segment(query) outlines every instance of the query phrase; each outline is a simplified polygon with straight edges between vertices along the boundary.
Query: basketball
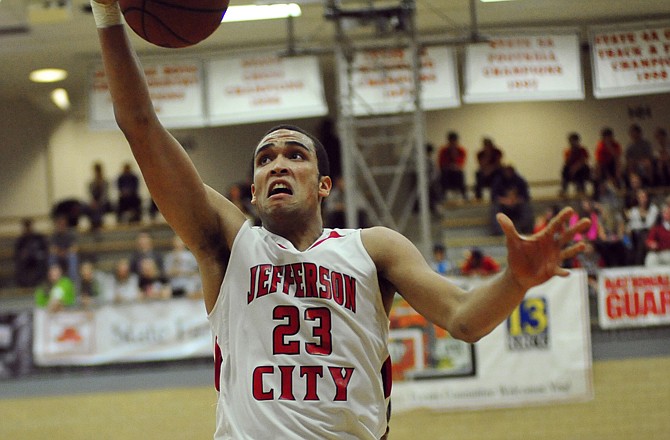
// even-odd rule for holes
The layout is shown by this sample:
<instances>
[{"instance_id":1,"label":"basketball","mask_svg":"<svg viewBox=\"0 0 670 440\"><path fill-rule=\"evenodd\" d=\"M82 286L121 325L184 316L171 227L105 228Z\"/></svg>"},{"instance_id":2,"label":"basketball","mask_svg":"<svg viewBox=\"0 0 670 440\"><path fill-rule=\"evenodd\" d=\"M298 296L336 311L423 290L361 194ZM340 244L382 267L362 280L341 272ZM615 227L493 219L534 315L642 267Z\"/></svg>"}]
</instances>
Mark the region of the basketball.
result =
<instances>
[{"instance_id":1,"label":"basketball","mask_svg":"<svg viewBox=\"0 0 670 440\"><path fill-rule=\"evenodd\" d=\"M194 45L208 37L217 29L228 7L229 0L119 0L119 5L124 16L126 23L143 39L158 46L169 48L180 48Z\"/></svg>"}]
</instances>

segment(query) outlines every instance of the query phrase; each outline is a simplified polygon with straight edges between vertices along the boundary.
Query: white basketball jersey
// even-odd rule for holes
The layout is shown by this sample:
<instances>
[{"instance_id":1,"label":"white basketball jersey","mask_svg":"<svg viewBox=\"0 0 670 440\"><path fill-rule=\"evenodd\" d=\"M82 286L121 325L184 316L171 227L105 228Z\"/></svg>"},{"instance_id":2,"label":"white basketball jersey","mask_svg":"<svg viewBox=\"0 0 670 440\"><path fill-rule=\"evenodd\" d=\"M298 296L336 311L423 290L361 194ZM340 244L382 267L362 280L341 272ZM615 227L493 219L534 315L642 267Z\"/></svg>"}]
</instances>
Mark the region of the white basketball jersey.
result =
<instances>
[{"instance_id":1,"label":"white basketball jersey","mask_svg":"<svg viewBox=\"0 0 670 440\"><path fill-rule=\"evenodd\" d=\"M326 230L308 250L299 251L287 240L260 227L251 227L247 221L240 230L232 247L230 259L217 302L208 317L217 346L217 389L219 393L215 439L381 439L387 428L387 405L390 392L390 364L387 346L389 322L383 306L375 265L363 246L359 230Z\"/></svg>"}]
</instances>

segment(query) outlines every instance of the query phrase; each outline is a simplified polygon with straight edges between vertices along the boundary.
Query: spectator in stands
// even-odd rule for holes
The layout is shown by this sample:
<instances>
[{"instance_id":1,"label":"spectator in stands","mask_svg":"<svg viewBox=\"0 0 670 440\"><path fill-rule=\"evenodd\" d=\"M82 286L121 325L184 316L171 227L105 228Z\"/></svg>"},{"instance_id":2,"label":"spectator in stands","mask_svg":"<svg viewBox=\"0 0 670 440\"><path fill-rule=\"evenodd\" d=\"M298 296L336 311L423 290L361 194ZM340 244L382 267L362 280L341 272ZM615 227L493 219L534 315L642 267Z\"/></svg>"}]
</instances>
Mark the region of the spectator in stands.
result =
<instances>
[{"instance_id":1,"label":"spectator in stands","mask_svg":"<svg viewBox=\"0 0 670 440\"><path fill-rule=\"evenodd\" d=\"M622 145L615 140L612 128L606 127L601 130L601 138L596 145L595 156L595 165L593 182L594 184L594 193L598 193L597 187L603 182L612 179L618 189L622 187L622 166L621 162L622 156Z\"/></svg>"},{"instance_id":2,"label":"spectator in stands","mask_svg":"<svg viewBox=\"0 0 670 440\"><path fill-rule=\"evenodd\" d=\"M440 149L438 153L438 166L440 174L440 180L443 193L443 198L445 201L449 190L458 190L461 194L463 200L467 200L467 191L465 182L464 169L466 161L467 153L465 148L459 144L459 135L454 131L448 131L446 138L447 142Z\"/></svg>"},{"instance_id":3,"label":"spectator in stands","mask_svg":"<svg viewBox=\"0 0 670 440\"><path fill-rule=\"evenodd\" d=\"M654 157L653 148L650 142L643 137L642 128L637 124L632 124L629 129L629 134L631 142L627 147L625 152L626 166L626 170L634 172L638 174L642 180L645 186L652 186L654 183Z\"/></svg>"},{"instance_id":4,"label":"spectator in stands","mask_svg":"<svg viewBox=\"0 0 670 440\"><path fill-rule=\"evenodd\" d=\"M580 135L577 133L571 133L568 137L569 146L564 151L564 157L563 166L561 174L561 198L567 194L569 183L575 184L578 196L584 196L586 189L586 184L590 179L591 171L588 163L589 157L588 151L581 143Z\"/></svg>"},{"instance_id":5,"label":"spectator in stands","mask_svg":"<svg viewBox=\"0 0 670 440\"><path fill-rule=\"evenodd\" d=\"M78 252L78 237L74 229L70 227L66 216L60 215L54 219L54 230L50 238L50 248L49 265L59 264L62 270L75 285L78 286L79 257Z\"/></svg>"},{"instance_id":6,"label":"spectator in stands","mask_svg":"<svg viewBox=\"0 0 670 440\"><path fill-rule=\"evenodd\" d=\"M658 127L653 134L656 141L656 149L655 153L656 159L655 164L656 180L657 186L670 186L670 144L666 128Z\"/></svg>"},{"instance_id":7,"label":"spectator in stands","mask_svg":"<svg viewBox=\"0 0 670 440\"><path fill-rule=\"evenodd\" d=\"M482 148L478 151L477 156L478 168L475 175L476 184L475 185L475 197L479 202L482 198L482 192L485 187L490 187L495 177L500 171L502 168L502 159L503 155L502 150L495 145L491 138L487 137L483 139Z\"/></svg>"},{"instance_id":8,"label":"spectator in stands","mask_svg":"<svg viewBox=\"0 0 670 440\"><path fill-rule=\"evenodd\" d=\"M433 247L432 259L430 263L434 271L443 275L447 275L451 274L452 270L452 266L447 257L447 251L445 246L439 243L435 243Z\"/></svg>"},{"instance_id":9,"label":"spectator in stands","mask_svg":"<svg viewBox=\"0 0 670 440\"><path fill-rule=\"evenodd\" d=\"M255 212L255 209L251 202L251 198L250 194L243 190L243 184L239 183L235 183L229 187L227 195L228 199L239 209L240 209L250 222L251 221L255 226L259 223Z\"/></svg>"},{"instance_id":10,"label":"spectator in stands","mask_svg":"<svg viewBox=\"0 0 670 440\"><path fill-rule=\"evenodd\" d=\"M138 275L132 272L130 268L130 261L124 258L119 260L116 264L111 282L111 287L107 293L111 298L107 296L107 300L115 303L132 302L139 300L141 297L139 287L139 279Z\"/></svg>"},{"instance_id":11,"label":"spectator in stands","mask_svg":"<svg viewBox=\"0 0 670 440\"><path fill-rule=\"evenodd\" d=\"M89 260L85 260L80 264L79 271L80 280L79 297L80 303L85 307L91 306L95 301L102 297L102 291L103 287L96 270L93 261Z\"/></svg>"},{"instance_id":12,"label":"spectator in stands","mask_svg":"<svg viewBox=\"0 0 670 440\"><path fill-rule=\"evenodd\" d=\"M109 184L104 174L102 163L96 161L93 165L93 178L88 184L89 203L86 207L86 214L89 218L91 230L96 232L102 227L105 214L112 211L112 208L109 196Z\"/></svg>"},{"instance_id":13,"label":"spectator in stands","mask_svg":"<svg viewBox=\"0 0 670 440\"><path fill-rule=\"evenodd\" d=\"M60 265L55 262L49 266L47 278L46 282L35 290L35 302L37 307L49 308L47 309L53 312L61 310L64 307L75 305L76 299L75 287L72 281L64 274Z\"/></svg>"},{"instance_id":14,"label":"spectator in stands","mask_svg":"<svg viewBox=\"0 0 670 440\"><path fill-rule=\"evenodd\" d=\"M46 235L33 231L33 220L29 218L22 219L22 230L21 234L17 239L14 245L14 256L15 278L16 282L19 287L35 287L46 279L49 255L49 243Z\"/></svg>"},{"instance_id":15,"label":"spectator in stands","mask_svg":"<svg viewBox=\"0 0 670 440\"><path fill-rule=\"evenodd\" d=\"M188 296L191 297L199 295L201 288L201 282L197 262L193 254L186 247L183 241L176 235L173 238L173 248L165 255L164 262L163 273L167 276L174 297Z\"/></svg>"},{"instance_id":16,"label":"spectator in stands","mask_svg":"<svg viewBox=\"0 0 670 440\"><path fill-rule=\"evenodd\" d=\"M569 223L570 226L574 225L582 216L589 219L591 222L589 229L583 233L576 234L572 239L576 242L585 241L592 242L597 241L600 227L600 219L595 200L585 196L581 200L575 214L570 218Z\"/></svg>"},{"instance_id":17,"label":"spectator in stands","mask_svg":"<svg viewBox=\"0 0 670 440\"><path fill-rule=\"evenodd\" d=\"M624 193L623 200L623 205L624 209L629 209L636 205L638 202L637 194L639 190L647 188L642 179L637 173L633 171L628 171L626 177L626 181L628 182L627 187Z\"/></svg>"},{"instance_id":18,"label":"spectator in stands","mask_svg":"<svg viewBox=\"0 0 670 440\"><path fill-rule=\"evenodd\" d=\"M51 211L51 218L55 219L59 217L64 217L67 219L67 223L70 228L77 228L81 217L85 211L85 206L83 206L82 202L74 198L69 198L57 202L53 207Z\"/></svg>"},{"instance_id":19,"label":"spectator in stands","mask_svg":"<svg viewBox=\"0 0 670 440\"><path fill-rule=\"evenodd\" d=\"M646 189L641 188L637 190L637 203L629 209L624 211L626 220L626 228L631 239L631 247L630 264L637 266L644 264L647 249L646 244L646 239L649 231L656 222L659 214L658 206L652 201Z\"/></svg>"},{"instance_id":20,"label":"spectator in stands","mask_svg":"<svg viewBox=\"0 0 670 440\"><path fill-rule=\"evenodd\" d=\"M142 213L142 202L139 193L139 177L133 171L130 163L126 163L117 179L117 187L119 194L117 206L117 223L136 223L141 221Z\"/></svg>"},{"instance_id":21,"label":"spectator in stands","mask_svg":"<svg viewBox=\"0 0 670 440\"><path fill-rule=\"evenodd\" d=\"M596 207L599 217L598 239L593 243L599 254L603 257L606 267L619 267L628 265L630 251L630 239L626 232L626 226L622 211L616 207L600 203Z\"/></svg>"},{"instance_id":22,"label":"spectator in stands","mask_svg":"<svg viewBox=\"0 0 670 440\"><path fill-rule=\"evenodd\" d=\"M461 274L465 276L489 276L498 273L500 270L500 266L491 256L484 254L482 250L476 247L475 247L466 252L466 257L460 267Z\"/></svg>"},{"instance_id":23,"label":"spectator in stands","mask_svg":"<svg viewBox=\"0 0 670 440\"><path fill-rule=\"evenodd\" d=\"M172 290L168 279L163 274L153 258L142 258L139 263L139 273L138 286L142 297L146 299L169 299L172 295Z\"/></svg>"},{"instance_id":24,"label":"spectator in stands","mask_svg":"<svg viewBox=\"0 0 670 440\"><path fill-rule=\"evenodd\" d=\"M495 219L495 215L499 212L506 214L515 223L517 230L523 233L532 233L534 225L534 220L528 183L525 178L518 174L514 166L508 164L504 166L492 183L491 188L491 226L493 235L502 235L502 231L498 223Z\"/></svg>"},{"instance_id":25,"label":"spectator in stands","mask_svg":"<svg viewBox=\"0 0 670 440\"><path fill-rule=\"evenodd\" d=\"M646 242L648 251L643 264L647 267L651 267L666 266L670 265L670 205L666 199L661 209L661 214L655 225L650 230Z\"/></svg>"},{"instance_id":26,"label":"spectator in stands","mask_svg":"<svg viewBox=\"0 0 670 440\"><path fill-rule=\"evenodd\" d=\"M140 231L136 237L136 248L133 253L130 260L131 271L134 273L139 274L140 266L140 261L144 259L149 258L155 261L156 265L161 270L163 266L163 257L162 253L155 249L153 238L148 231Z\"/></svg>"}]
</instances>

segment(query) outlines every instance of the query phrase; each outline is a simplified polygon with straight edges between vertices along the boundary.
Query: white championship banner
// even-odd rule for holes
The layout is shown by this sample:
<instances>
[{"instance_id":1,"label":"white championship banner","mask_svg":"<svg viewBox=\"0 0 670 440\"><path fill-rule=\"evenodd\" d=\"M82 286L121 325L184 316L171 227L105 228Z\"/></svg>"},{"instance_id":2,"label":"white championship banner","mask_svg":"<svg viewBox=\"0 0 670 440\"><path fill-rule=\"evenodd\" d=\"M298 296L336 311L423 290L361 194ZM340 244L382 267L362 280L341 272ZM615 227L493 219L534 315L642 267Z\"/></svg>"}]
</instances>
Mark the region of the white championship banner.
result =
<instances>
[{"instance_id":1,"label":"white championship banner","mask_svg":"<svg viewBox=\"0 0 670 440\"><path fill-rule=\"evenodd\" d=\"M415 108L414 98L411 50L399 48L360 51L355 54L352 69L351 91L353 98L353 113L358 116L365 115L411 112ZM460 106L458 79L453 49L446 47L430 47L422 50L420 57L421 107L425 110L452 108Z\"/></svg>"},{"instance_id":2,"label":"white championship banner","mask_svg":"<svg viewBox=\"0 0 670 440\"><path fill-rule=\"evenodd\" d=\"M202 70L201 62L193 60L177 60L170 62L156 63L149 61L143 63L151 99L157 114L162 124L169 128L203 127L205 121L204 110ZM90 126L95 129L113 129L117 128L109 89L104 71L101 66L93 70L91 88L89 95L89 116Z\"/></svg>"},{"instance_id":3,"label":"white championship banner","mask_svg":"<svg viewBox=\"0 0 670 440\"><path fill-rule=\"evenodd\" d=\"M579 37L575 34L559 35L498 37L489 42L468 45L466 49L465 68L465 90L463 101L470 103L553 100L573 100L584 99L584 89L580 55Z\"/></svg>"},{"instance_id":4,"label":"white championship banner","mask_svg":"<svg viewBox=\"0 0 670 440\"><path fill-rule=\"evenodd\" d=\"M107 305L91 310L65 310L53 313L43 309L34 309L33 357L36 364L42 366L69 365L90 365L164 360L213 356L213 344L205 310L201 300L181 299L117 305Z\"/></svg>"},{"instance_id":5,"label":"white championship banner","mask_svg":"<svg viewBox=\"0 0 670 440\"><path fill-rule=\"evenodd\" d=\"M576 269L568 278L554 277L546 283L530 290L517 310L503 323L474 345L452 339L443 331L427 325L417 314L401 304L392 313L390 343L394 380L392 394L393 411L402 411L420 408L443 410L492 408L590 400L593 396L591 344L586 273ZM473 288L477 280L459 278L453 280L466 289Z\"/></svg>"},{"instance_id":6,"label":"white championship banner","mask_svg":"<svg viewBox=\"0 0 670 440\"><path fill-rule=\"evenodd\" d=\"M664 93L670 92L670 23L663 26L650 26L643 24L633 26L599 27L590 30L590 42L593 70L594 97L599 98Z\"/></svg>"},{"instance_id":7,"label":"white championship banner","mask_svg":"<svg viewBox=\"0 0 670 440\"><path fill-rule=\"evenodd\" d=\"M670 268L625 267L627 268L600 269L598 276L598 300L599 324L601 328L606 329L670 325Z\"/></svg>"},{"instance_id":8,"label":"white championship banner","mask_svg":"<svg viewBox=\"0 0 670 440\"><path fill-rule=\"evenodd\" d=\"M271 54L261 55L223 58L210 60L207 65L208 116L210 125L224 125L322 116L328 113L318 61L317 57L281 57Z\"/></svg>"}]
</instances>

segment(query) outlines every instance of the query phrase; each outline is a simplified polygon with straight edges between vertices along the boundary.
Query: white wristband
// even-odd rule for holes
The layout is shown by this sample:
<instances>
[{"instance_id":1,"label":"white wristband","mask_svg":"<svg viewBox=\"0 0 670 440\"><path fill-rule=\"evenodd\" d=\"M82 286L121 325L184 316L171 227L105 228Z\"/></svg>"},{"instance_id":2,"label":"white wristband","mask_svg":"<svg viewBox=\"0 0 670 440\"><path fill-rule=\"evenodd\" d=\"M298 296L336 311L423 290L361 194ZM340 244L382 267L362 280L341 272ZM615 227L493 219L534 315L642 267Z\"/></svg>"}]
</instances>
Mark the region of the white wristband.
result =
<instances>
[{"instance_id":1,"label":"white wristband","mask_svg":"<svg viewBox=\"0 0 670 440\"><path fill-rule=\"evenodd\" d=\"M101 4L94 0L91 0L90 2L95 23L97 28L104 28L122 24L123 22L121 11L118 2L115 2L109 5Z\"/></svg>"}]
</instances>

